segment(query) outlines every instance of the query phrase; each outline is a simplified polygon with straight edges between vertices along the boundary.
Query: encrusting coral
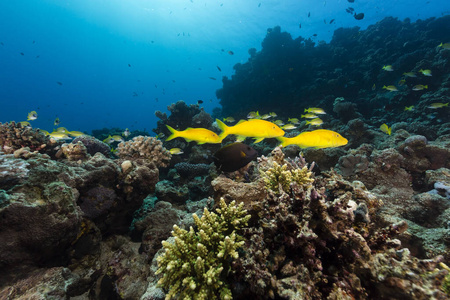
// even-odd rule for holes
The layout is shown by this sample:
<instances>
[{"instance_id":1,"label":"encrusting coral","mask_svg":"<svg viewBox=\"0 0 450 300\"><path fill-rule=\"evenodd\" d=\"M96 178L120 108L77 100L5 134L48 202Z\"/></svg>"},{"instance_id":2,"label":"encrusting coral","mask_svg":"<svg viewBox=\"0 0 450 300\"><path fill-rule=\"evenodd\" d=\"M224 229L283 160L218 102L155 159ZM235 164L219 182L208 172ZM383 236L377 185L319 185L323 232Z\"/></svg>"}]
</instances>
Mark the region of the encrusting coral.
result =
<instances>
[{"instance_id":1,"label":"encrusting coral","mask_svg":"<svg viewBox=\"0 0 450 300\"><path fill-rule=\"evenodd\" d=\"M164 240L162 244L165 249L164 254L158 257L159 268L156 274L164 274L157 284L169 290L166 299L233 299L227 283L223 279L230 270L230 262L239 257L237 249L243 246L244 242L242 238L238 233L247 223L250 218L242 203L238 206L233 200L228 206L223 198L220 201L220 208L216 209L217 214L209 211L205 208L203 215L200 219L195 213L193 216L196 227L196 231L191 226L189 231L182 229L175 225L172 234L174 238L174 244Z\"/></svg>"},{"instance_id":2,"label":"encrusting coral","mask_svg":"<svg viewBox=\"0 0 450 300\"><path fill-rule=\"evenodd\" d=\"M171 158L171 154L168 150L164 148L161 141L153 137L143 136L137 136L130 141L119 143L117 150L117 155L122 159L131 159L129 160L143 159L147 161L152 162L158 167L166 167Z\"/></svg>"}]
</instances>

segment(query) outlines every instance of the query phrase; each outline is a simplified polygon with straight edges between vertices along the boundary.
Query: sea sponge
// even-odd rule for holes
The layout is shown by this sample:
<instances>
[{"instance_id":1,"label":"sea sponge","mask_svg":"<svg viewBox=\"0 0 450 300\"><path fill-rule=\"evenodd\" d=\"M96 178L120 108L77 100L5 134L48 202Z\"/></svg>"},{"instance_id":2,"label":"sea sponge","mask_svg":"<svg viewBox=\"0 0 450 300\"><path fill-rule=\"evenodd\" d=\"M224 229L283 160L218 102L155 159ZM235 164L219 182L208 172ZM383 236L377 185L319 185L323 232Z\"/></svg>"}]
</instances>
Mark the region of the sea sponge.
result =
<instances>
[{"instance_id":1,"label":"sea sponge","mask_svg":"<svg viewBox=\"0 0 450 300\"><path fill-rule=\"evenodd\" d=\"M145 136L138 136L129 141L120 143L117 149L117 155L122 159L136 160L137 159L144 159L150 162L152 162L158 167L166 167L171 159L171 155L169 151L165 148L163 146L161 141L153 137Z\"/></svg>"},{"instance_id":2,"label":"sea sponge","mask_svg":"<svg viewBox=\"0 0 450 300\"><path fill-rule=\"evenodd\" d=\"M228 206L222 197L220 201L220 208L216 209L217 214L209 212L206 207L201 218L194 214L193 215L196 226L196 231L191 226L189 231L182 229L175 225L172 234L174 238L173 244L167 241L161 242L166 251L157 259L159 268L155 274L164 274L157 284L169 290L166 299L232 299L231 292L224 278L230 270L230 264L233 259L237 259L239 255L236 250L244 245L243 239L237 232L245 226L250 218L242 203L238 207L233 200Z\"/></svg>"}]
</instances>

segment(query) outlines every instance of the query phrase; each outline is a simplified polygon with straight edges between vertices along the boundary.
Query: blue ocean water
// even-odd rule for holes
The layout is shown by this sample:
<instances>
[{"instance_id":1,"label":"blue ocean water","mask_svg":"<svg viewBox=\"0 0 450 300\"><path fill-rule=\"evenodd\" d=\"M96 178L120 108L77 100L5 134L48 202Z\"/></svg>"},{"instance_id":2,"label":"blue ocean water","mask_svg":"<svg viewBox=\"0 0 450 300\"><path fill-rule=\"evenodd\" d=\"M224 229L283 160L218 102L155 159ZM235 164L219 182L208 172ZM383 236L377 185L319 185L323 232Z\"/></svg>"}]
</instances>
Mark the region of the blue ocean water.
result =
<instances>
[{"instance_id":1,"label":"blue ocean water","mask_svg":"<svg viewBox=\"0 0 450 300\"><path fill-rule=\"evenodd\" d=\"M214 92L222 86L221 77L233 75L233 65L247 61L249 48L260 50L267 28L279 25L283 31L289 32L294 38L300 36L329 42L336 28L358 26L363 29L388 16L414 20L450 15L450 0L396 1L322 1L310 0L302 1L222 0L218 1L178 0L151 1L141 0L37 0L0 1L0 122L25 121L28 112L36 110L39 118L32 122L32 126L52 131L55 117L61 118L61 125L71 130L89 131L105 127L118 127L151 131L155 127L157 119L153 114L157 109L167 113L167 106L179 100L192 104L203 99L202 107L208 112L220 105ZM364 13L364 19L357 20L345 10L350 6L357 13Z\"/></svg>"}]
</instances>

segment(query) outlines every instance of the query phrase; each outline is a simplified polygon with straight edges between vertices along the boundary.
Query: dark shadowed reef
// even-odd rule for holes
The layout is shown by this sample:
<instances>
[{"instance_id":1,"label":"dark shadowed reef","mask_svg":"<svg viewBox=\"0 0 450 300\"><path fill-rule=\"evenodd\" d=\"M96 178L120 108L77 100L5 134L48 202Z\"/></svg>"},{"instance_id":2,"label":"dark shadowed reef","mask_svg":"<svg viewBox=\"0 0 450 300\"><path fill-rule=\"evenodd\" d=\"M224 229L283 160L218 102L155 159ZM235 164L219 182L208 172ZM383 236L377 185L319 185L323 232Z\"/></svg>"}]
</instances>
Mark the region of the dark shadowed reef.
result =
<instances>
[{"instance_id":1,"label":"dark shadowed reef","mask_svg":"<svg viewBox=\"0 0 450 300\"><path fill-rule=\"evenodd\" d=\"M280 116L289 117L303 113L303 109L310 106L319 106L331 112L336 98L343 97L346 101L357 105L354 109L368 119L375 116L393 121L406 121L405 115L402 113L405 106L416 105L416 113L409 115L417 120L425 119L421 114L426 104L442 101L450 84L448 71L450 51L437 47L442 43L446 43L450 29L450 15L437 19L433 18L412 23L407 19L403 21L393 18L387 18L363 30L358 27L337 29L330 43L320 42L316 45L312 40L299 37L294 41L289 33L281 31L281 27L269 28L262 44L262 50L250 49L247 63L234 65L235 73L231 79L223 77L223 88L217 90L216 94L223 108L223 115L232 115L237 119L246 117L248 112L254 110L265 112L274 111ZM412 71L417 73L421 69L432 69L433 77L406 78L404 84L395 95L381 88L385 85L396 85L404 77L403 73ZM419 84L428 85L428 90L419 92L410 90L413 86ZM356 116L355 112L342 113L339 117L347 121ZM386 72L381 68L385 65L393 65L394 72Z\"/></svg>"}]
</instances>

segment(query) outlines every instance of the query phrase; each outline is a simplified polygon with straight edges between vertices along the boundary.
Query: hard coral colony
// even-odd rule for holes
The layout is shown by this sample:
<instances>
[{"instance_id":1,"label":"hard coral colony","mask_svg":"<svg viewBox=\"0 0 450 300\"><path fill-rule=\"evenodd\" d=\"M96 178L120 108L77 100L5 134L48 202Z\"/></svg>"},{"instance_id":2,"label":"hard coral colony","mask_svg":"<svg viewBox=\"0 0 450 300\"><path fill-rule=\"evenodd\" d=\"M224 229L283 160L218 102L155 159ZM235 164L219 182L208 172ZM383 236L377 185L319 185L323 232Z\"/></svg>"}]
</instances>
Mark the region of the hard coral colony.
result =
<instances>
[{"instance_id":1,"label":"hard coral colony","mask_svg":"<svg viewBox=\"0 0 450 300\"><path fill-rule=\"evenodd\" d=\"M155 112L159 120L154 130L159 138L141 135L127 129L99 130L95 137L82 134L72 141L54 138L68 133L56 130L53 136L25 124L13 122L0 124L0 241L0 299L412 299L448 299L450 291L449 245L450 185L450 122L445 98L450 77L443 75L450 58L450 52L439 29L450 24L449 16L415 23L388 18L362 31L357 28L337 28L331 42L315 45L312 39L293 38L278 27L269 29L260 51L250 50L248 62L235 65L236 74L230 79L223 77L223 87L217 91L223 110L215 112L216 122L200 105L203 101L193 105L180 101L168 107L170 114ZM408 41L396 31L417 37L415 41ZM386 92L380 87L393 85L397 91ZM435 37L434 46L427 45L426 36ZM225 125L220 119L231 121L243 119L233 125ZM244 141L247 137L256 139L250 148ZM33 111L29 117L31 123L39 116ZM419 84L428 88L413 90Z\"/></svg>"}]
</instances>

